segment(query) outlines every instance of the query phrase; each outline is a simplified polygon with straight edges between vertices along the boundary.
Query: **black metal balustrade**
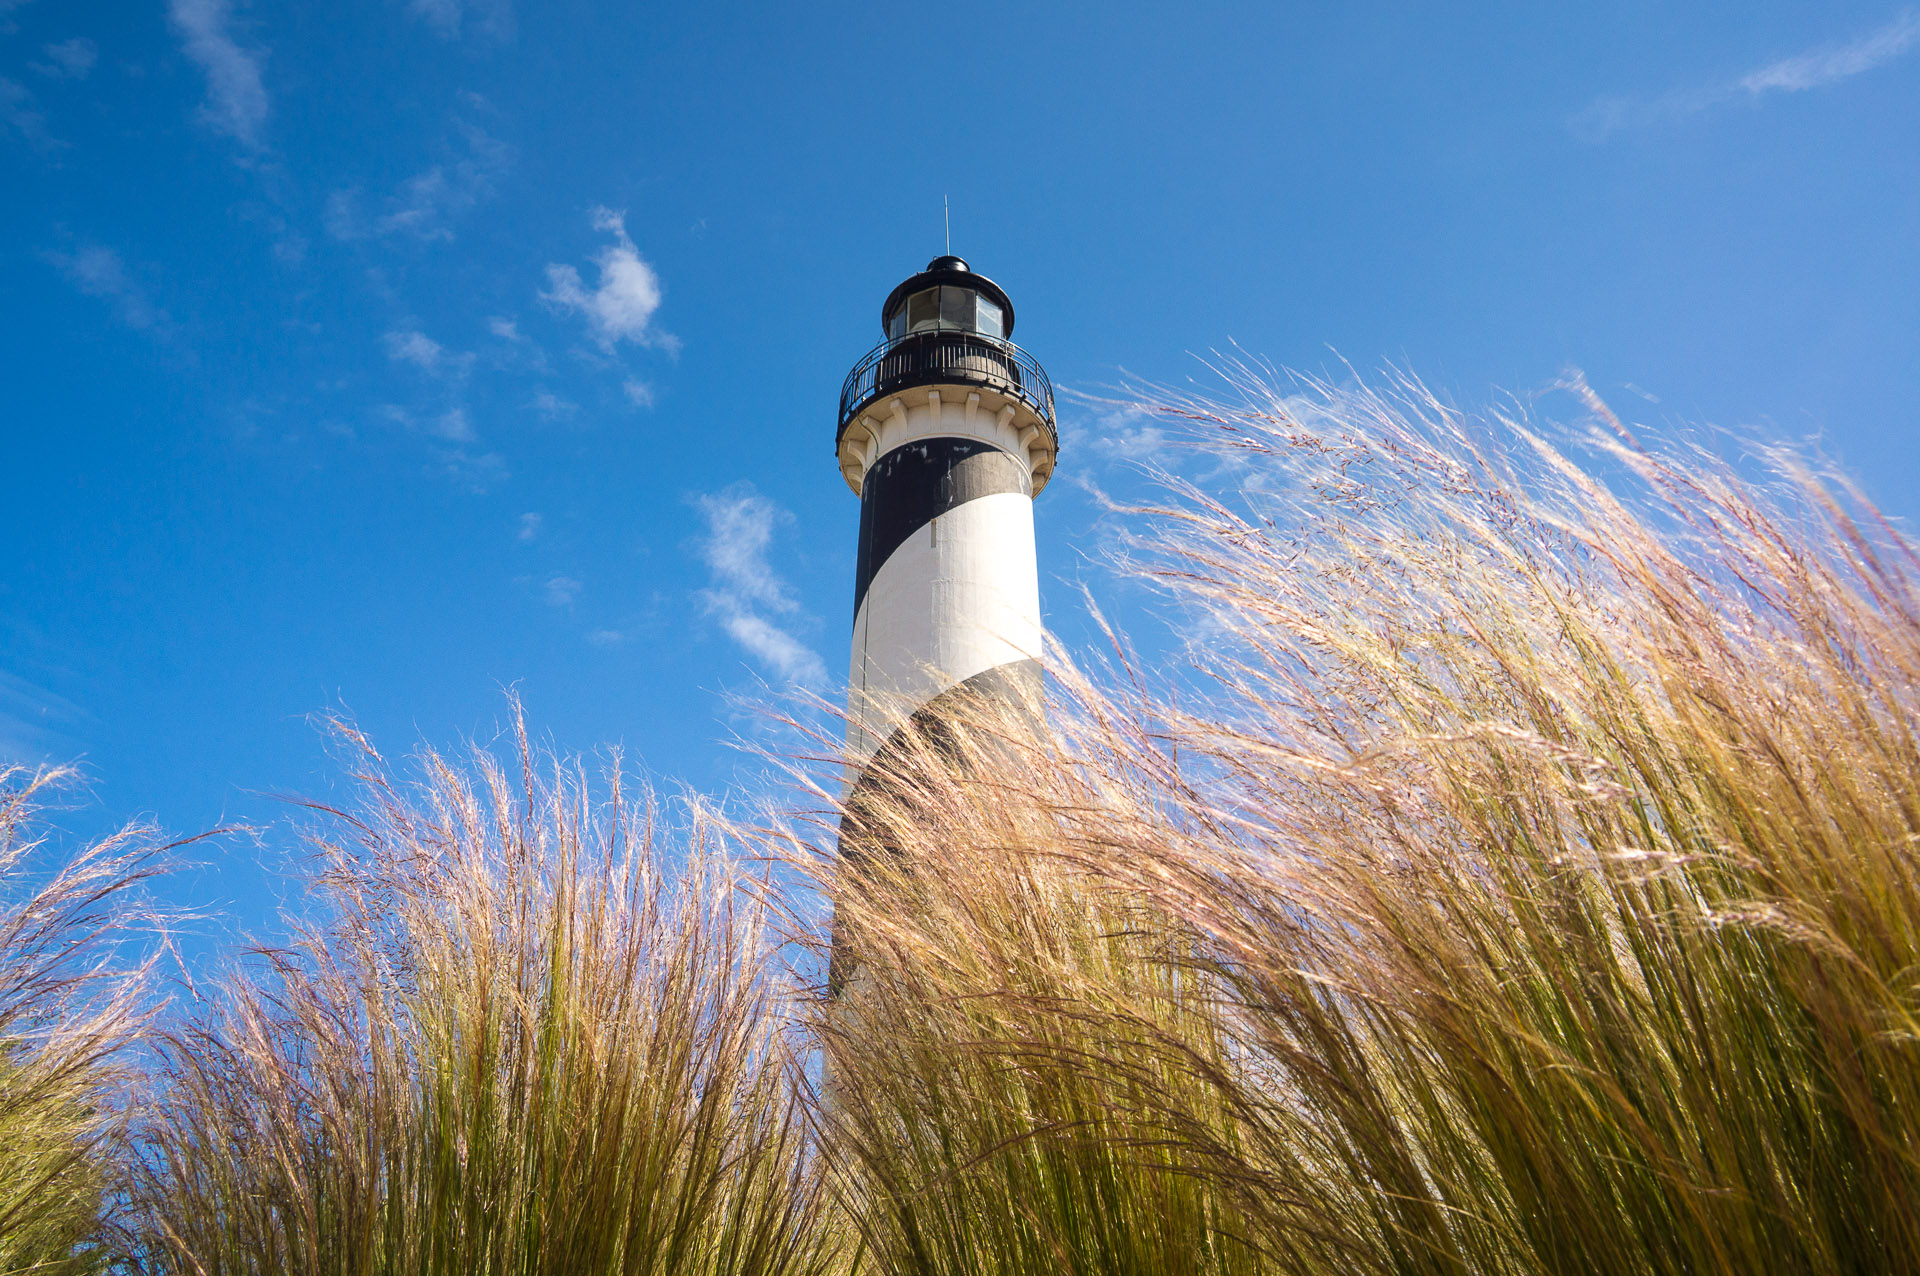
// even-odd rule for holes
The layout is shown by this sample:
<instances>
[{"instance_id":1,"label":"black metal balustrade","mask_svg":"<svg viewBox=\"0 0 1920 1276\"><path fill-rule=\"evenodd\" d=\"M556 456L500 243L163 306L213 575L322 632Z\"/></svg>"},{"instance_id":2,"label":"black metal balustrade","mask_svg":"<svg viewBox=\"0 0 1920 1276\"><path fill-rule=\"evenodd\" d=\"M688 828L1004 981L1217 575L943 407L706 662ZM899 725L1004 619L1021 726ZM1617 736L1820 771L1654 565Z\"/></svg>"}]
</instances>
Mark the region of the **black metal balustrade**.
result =
<instances>
[{"instance_id":1,"label":"black metal balustrade","mask_svg":"<svg viewBox=\"0 0 1920 1276\"><path fill-rule=\"evenodd\" d=\"M963 330L938 330L911 334L882 343L867 354L849 374L843 386L836 447L851 422L876 401L915 386L950 384L982 386L1022 400L1038 414L1054 447L1058 446L1052 387L1043 369L1031 355L1009 341Z\"/></svg>"}]
</instances>

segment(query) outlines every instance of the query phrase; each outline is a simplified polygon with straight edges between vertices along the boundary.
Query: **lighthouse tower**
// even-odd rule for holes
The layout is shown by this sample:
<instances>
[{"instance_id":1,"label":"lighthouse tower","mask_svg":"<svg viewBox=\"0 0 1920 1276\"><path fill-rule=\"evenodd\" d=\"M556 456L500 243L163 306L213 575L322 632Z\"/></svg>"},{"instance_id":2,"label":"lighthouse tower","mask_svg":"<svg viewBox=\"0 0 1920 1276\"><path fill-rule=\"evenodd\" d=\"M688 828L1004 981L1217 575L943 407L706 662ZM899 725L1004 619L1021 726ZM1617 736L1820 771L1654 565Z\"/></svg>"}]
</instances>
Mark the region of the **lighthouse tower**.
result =
<instances>
[{"instance_id":1,"label":"lighthouse tower","mask_svg":"<svg viewBox=\"0 0 1920 1276\"><path fill-rule=\"evenodd\" d=\"M942 698L963 694L1028 698L1038 691L1042 645L1032 501L1052 477L1058 450L1051 385L1037 361L1010 341L1015 311L1005 291L954 256L942 256L892 290L881 310L884 339L855 366L843 386L836 443L840 472L861 503L848 712L847 796L853 795L873 758L905 723L939 715Z\"/></svg>"}]
</instances>

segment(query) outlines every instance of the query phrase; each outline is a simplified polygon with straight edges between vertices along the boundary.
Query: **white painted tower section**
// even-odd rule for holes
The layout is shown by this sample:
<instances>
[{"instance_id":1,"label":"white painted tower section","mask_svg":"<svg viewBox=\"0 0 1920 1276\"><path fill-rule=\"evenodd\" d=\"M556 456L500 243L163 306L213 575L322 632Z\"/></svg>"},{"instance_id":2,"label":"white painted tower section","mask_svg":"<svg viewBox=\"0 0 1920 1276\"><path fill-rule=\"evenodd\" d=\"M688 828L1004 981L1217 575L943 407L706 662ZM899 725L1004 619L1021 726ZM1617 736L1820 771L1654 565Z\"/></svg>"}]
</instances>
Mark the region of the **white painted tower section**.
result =
<instances>
[{"instance_id":1,"label":"white painted tower section","mask_svg":"<svg viewBox=\"0 0 1920 1276\"><path fill-rule=\"evenodd\" d=\"M848 792L871 757L909 716L967 680L1004 666L1040 661L1043 643L1031 496L1050 478L1056 454L1052 434L1023 400L966 385L913 387L876 404L847 430L840 449L841 471L854 491L863 492L869 472L901 448L944 440L974 440L1016 462L1022 488L978 495L931 514L885 556L868 581L853 626L848 708Z\"/></svg>"}]
</instances>

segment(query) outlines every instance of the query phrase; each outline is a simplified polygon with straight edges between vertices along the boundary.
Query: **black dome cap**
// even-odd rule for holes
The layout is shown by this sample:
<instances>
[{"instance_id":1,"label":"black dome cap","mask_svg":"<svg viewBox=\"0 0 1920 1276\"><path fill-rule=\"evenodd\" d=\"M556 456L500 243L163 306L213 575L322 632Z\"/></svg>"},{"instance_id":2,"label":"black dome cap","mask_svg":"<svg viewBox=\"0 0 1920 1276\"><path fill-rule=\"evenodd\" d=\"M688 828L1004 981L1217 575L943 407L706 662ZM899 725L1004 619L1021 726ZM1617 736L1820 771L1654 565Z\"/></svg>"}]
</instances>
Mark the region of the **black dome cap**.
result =
<instances>
[{"instance_id":1,"label":"black dome cap","mask_svg":"<svg viewBox=\"0 0 1920 1276\"><path fill-rule=\"evenodd\" d=\"M909 295L937 285L950 284L968 287L986 296L1001 307L1004 318L1003 334L1010 335L1014 326L1014 308L1005 291L988 278L971 271L964 259L950 254L932 260L926 269L902 282L889 295L883 305L881 321L884 334L894 315Z\"/></svg>"}]
</instances>

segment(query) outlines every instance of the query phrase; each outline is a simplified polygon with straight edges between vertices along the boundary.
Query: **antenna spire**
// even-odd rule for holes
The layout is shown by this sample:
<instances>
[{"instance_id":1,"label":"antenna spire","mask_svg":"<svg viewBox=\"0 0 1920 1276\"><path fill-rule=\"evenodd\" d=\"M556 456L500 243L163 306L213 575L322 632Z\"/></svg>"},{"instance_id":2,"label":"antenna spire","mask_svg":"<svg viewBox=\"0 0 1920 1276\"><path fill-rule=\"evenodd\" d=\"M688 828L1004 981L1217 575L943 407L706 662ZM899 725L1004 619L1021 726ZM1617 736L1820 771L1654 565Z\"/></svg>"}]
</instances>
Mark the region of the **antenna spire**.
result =
<instances>
[{"instance_id":1,"label":"antenna spire","mask_svg":"<svg viewBox=\"0 0 1920 1276\"><path fill-rule=\"evenodd\" d=\"M945 251L947 255L951 255L951 238L950 207L947 194L943 194L943 219L945 226Z\"/></svg>"}]
</instances>

